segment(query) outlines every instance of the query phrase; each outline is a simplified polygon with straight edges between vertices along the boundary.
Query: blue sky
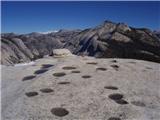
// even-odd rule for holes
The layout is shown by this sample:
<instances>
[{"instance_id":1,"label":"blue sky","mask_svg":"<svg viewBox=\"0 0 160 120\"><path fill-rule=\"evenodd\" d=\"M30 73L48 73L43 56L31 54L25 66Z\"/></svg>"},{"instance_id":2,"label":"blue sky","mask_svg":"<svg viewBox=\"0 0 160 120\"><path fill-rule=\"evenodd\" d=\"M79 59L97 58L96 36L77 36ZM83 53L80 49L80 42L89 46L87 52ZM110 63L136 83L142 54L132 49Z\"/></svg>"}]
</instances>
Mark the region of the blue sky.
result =
<instances>
[{"instance_id":1,"label":"blue sky","mask_svg":"<svg viewBox=\"0 0 160 120\"><path fill-rule=\"evenodd\" d=\"M54 1L46 2L42 1L36 2L31 1L26 2L22 1L12 2L6 1L2 3L2 32L28 33L31 32L40 32L53 30L66 29L83 29L93 27L98 25L102 23L103 21L108 20L115 22L122 22L126 23L131 26L136 27L145 27L149 28L153 30L160 29L160 2L140 2L136 1L132 2L108 1L103 1L97 2L99 1L89 2L58 2Z\"/></svg>"}]
</instances>

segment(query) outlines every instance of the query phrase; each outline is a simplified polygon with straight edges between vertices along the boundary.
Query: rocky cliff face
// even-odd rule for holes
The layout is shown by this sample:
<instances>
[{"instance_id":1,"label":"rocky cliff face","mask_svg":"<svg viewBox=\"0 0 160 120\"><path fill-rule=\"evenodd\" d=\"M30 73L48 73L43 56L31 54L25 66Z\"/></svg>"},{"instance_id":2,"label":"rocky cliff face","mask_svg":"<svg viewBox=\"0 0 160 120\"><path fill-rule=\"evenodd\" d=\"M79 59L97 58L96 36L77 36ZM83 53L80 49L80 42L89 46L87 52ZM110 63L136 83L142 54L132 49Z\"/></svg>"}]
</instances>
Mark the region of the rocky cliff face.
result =
<instances>
[{"instance_id":1,"label":"rocky cliff face","mask_svg":"<svg viewBox=\"0 0 160 120\"><path fill-rule=\"evenodd\" d=\"M65 46L65 47L70 49L76 54L85 54L90 56L101 57L106 57L127 58L131 58L147 60L158 62L160 62L160 40L153 32L148 29L136 29L128 26L122 23L118 24L107 21L101 25L93 29L84 30L79 34L68 42Z\"/></svg>"},{"instance_id":2,"label":"rocky cliff face","mask_svg":"<svg viewBox=\"0 0 160 120\"><path fill-rule=\"evenodd\" d=\"M160 38L160 30L158 31L159 30L153 32L155 33L153 34L158 35L156 36Z\"/></svg>"},{"instance_id":3,"label":"rocky cliff face","mask_svg":"<svg viewBox=\"0 0 160 120\"><path fill-rule=\"evenodd\" d=\"M53 49L62 48L67 40L68 39L72 36L76 34L77 34L78 31L64 31L62 30L57 33L44 34L36 33L32 33L28 34L18 35L11 33L6 34L2 34L1 43L1 64L9 65L22 62L26 62L31 61L36 59L41 58L46 55L50 55Z\"/></svg>"},{"instance_id":4,"label":"rocky cliff face","mask_svg":"<svg viewBox=\"0 0 160 120\"><path fill-rule=\"evenodd\" d=\"M123 23L114 23L110 21L106 21L97 27L83 30L75 30L71 31L67 30L60 30L59 32L46 34L34 33L18 35L12 33L8 34L1 34L1 54L2 56L1 63L7 65L34 60L35 59L43 57L45 55L50 55L53 49L61 48L65 48L69 49L73 53L79 55L85 55L106 58L130 58L146 60L157 62L160 62L160 38L155 33L148 29L144 28L139 29L130 27Z\"/></svg>"}]
</instances>

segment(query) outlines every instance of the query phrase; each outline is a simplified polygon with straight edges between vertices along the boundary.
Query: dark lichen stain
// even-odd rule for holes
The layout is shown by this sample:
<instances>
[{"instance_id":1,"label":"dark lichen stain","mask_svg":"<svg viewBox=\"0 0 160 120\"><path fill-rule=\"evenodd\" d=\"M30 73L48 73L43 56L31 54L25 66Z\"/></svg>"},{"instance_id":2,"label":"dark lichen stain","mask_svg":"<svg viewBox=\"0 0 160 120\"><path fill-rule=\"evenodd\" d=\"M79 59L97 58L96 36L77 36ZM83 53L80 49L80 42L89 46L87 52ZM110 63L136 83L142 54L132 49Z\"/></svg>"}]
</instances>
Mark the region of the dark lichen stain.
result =
<instances>
[{"instance_id":1,"label":"dark lichen stain","mask_svg":"<svg viewBox=\"0 0 160 120\"><path fill-rule=\"evenodd\" d=\"M51 64L44 64L43 63L42 68L49 68L55 66Z\"/></svg>"},{"instance_id":2,"label":"dark lichen stain","mask_svg":"<svg viewBox=\"0 0 160 120\"><path fill-rule=\"evenodd\" d=\"M22 79L22 81L30 80L36 77L35 75L29 75L31 76L27 76Z\"/></svg>"},{"instance_id":3,"label":"dark lichen stain","mask_svg":"<svg viewBox=\"0 0 160 120\"><path fill-rule=\"evenodd\" d=\"M106 71L108 69L104 68L100 67L101 68L96 68L96 70L101 71Z\"/></svg>"},{"instance_id":4,"label":"dark lichen stain","mask_svg":"<svg viewBox=\"0 0 160 120\"><path fill-rule=\"evenodd\" d=\"M80 71L76 70L72 71L70 72L72 73L80 73Z\"/></svg>"},{"instance_id":5,"label":"dark lichen stain","mask_svg":"<svg viewBox=\"0 0 160 120\"><path fill-rule=\"evenodd\" d=\"M119 100L123 98L123 95L118 93L113 93L115 94L110 94L108 97L113 100Z\"/></svg>"},{"instance_id":6,"label":"dark lichen stain","mask_svg":"<svg viewBox=\"0 0 160 120\"><path fill-rule=\"evenodd\" d=\"M87 78L91 78L91 76L89 75L84 75L81 77L86 79Z\"/></svg>"},{"instance_id":7,"label":"dark lichen stain","mask_svg":"<svg viewBox=\"0 0 160 120\"><path fill-rule=\"evenodd\" d=\"M69 111L64 108L52 108L51 111L52 114L59 117L63 117L69 114Z\"/></svg>"},{"instance_id":8,"label":"dark lichen stain","mask_svg":"<svg viewBox=\"0 0 160 120\"><path fill-rule=\"evenodd\" d=\"M68 70L76 69L76 67L70 66L66 66L61 69Z\"/></svg>"},{"instance_id":9,"label":"dark lichen stain","mask_svg":"<svg viewBox=\"0 0 160 120\"><path fill-rule=\"evenodd\" d=\"M114 86L106 86L103 88L107 89L116 90L118 90L118 88Z\"/></svg>"},{"instance_id":10,"label":"dark lichen stain","mask_svg":"<svg viewBox=\"0 0 160 120\"><path fill-rule=\"evenodd\" d=\"M44 73L48 71L47 69L41 69L36 71L35 70L34 74L40 74Z\"/></svg>"},{"instance_id":11,"label":"dark lichen stain","mask_svg":"<svg viewBox=\"0 0 160 120\"><path fill-rule=\"evenodd\" d=\"M128 104L128 102L126 100L122 99L118 100L115 100L116 103L123 105Z\"/></svg>"},{"instance_id":12,"label":"dark lichen stain","mask_svg":"<svg viewBox=\"0 0 160 120\"><path fill-rule=\"evenodd\" d=\"M95 62L88 62L85 64L96 65L99 63Z\"/></svg>"},{"instance_id":13,"label":"dark lichen stain","mask_svg":"<svg viewBox=\"0 0 160 120\"><path fill-rule=\"evenodd\" d=\"M54 73L53 76L58 77L62 77L66 75L66 73L62 72L57 72L59 73Z\"/></svg>"},{"instance_id":14,"label":"dark lichen stain","mask_svg":"<svg viewBox=\"0 0 160 120\"><path fill-rule=\"evenodd\" d=\"M66 84L70 84L70 82L67 82L63 81L65 82L60 82L57 84L65 85Z\"/></svg>"},{"instance_id":15,"label":"dark lichen stain","mask_svg":"<svg viewBox=\"0 0 160 120\"><path fill-rule=\"evenodd\" d=\"M117 63L117 60L113 60L110 62Z\"/></svg>"},{"instance_id":16,"label":"dark lichen stain","mask_svg":"<svg viewBox=\"0 0 160 120\"><path fill-rule=\"evenodd\" d=\"M122 120L118 117L111 117L107 120Z\"/></svg>"},{"instance_id":17,"label":"dark lichen stain","mask_svg":"<svg viewBox=\"0 0 160 120\"><path fill-rule=\"evenodd\" d=\"M44 88L39 90L43 93L49 93L55 91L50 88Z\"/></svg>"},{"instance_id":18,"label":"dark lichen stain","mask_svg":"<svg viewBox=\"0 0 160 120\"><path fill-rule=\"evenodd\" d=\"M119 67L118 65L117 65L111 65L111 67L115 69L117 72Z\"/></svg>"},{"instance_id":19,"label":"dark lichen stain","mask_svg":"<svg viewBox=\"0 0 160 120\"><path fill-rule=\"evenodd\" d=\"M38 95L38 92L29 92L25 93L27 97L33 97Z\"/></svg>"}]
</instances>

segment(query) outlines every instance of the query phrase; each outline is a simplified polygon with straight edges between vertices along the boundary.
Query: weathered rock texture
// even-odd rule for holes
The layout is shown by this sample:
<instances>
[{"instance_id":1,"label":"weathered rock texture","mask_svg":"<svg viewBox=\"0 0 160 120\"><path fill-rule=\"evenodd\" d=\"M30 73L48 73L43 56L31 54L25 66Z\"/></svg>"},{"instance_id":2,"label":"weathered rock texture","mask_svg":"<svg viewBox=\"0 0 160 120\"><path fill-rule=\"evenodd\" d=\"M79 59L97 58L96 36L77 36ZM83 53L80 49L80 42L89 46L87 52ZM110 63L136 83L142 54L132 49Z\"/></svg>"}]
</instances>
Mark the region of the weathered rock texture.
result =
<instances>
[{"instance_id":1,"label":"weathered rock texture","mask_svg":"<svg viewBox=\"0 0 160 120\"><path fill-rule=\"evenodd\" d=\"M159 120L160 116L160 96L159 92L160 80L160 76L159 72L160 64L141 60L125 59L99 59L88 57L72 56L74 57L59 58L47 57L36 60L34 65L16 66L2 66L2 85L1 89L2 109L2 120ZM112 118L118 118L116 119L110 119Z\"/></svg>"},{"instance_id":2,"label":"weathered rock texture","mask_svg":"<svg viewBox=\"0 0 160 120\"><path fill-rule=\"evenodd\" d=\"M11 33L1 35L1 39L2 45L1 49L2 53L1 52L2 57L1 64L9 65L22 62L30 61L38 58L42 58L43 56L52 54L53 49L66 48L70 50L74 54L81 55L85 55L97 57L110 58L130 58L139 59L157 62L160 62L160 39L157 33L151 31L151 30L144 28L139 29L130 27L123 23L114 23L109 21L105 21L104 23L94 28L87 29L83 30L71 30L73 31L65 30L61 30L55 33L55 32L47 34L34 33L19 35Z\"/></svg>"}]
</instances>

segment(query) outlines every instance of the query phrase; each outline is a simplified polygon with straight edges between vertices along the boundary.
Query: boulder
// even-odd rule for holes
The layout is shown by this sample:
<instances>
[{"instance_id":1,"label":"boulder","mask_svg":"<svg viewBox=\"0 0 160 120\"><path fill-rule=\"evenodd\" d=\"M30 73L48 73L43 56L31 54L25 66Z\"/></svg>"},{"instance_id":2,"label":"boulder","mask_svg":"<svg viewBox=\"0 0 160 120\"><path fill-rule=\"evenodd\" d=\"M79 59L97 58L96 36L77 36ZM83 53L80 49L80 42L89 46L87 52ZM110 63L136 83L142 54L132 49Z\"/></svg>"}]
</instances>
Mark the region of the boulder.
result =
<instances>
[{"instance_id":1,"label":"boulder","mask_svg":"<svg viewBox=\"0 0 160 120\"><path fill-rule=\"evenodd\" d=\"M73 54L67 49L54 49L53 52L53 56L56 57L62 57L73 56Z\"/></svg>"}]
</instances>

